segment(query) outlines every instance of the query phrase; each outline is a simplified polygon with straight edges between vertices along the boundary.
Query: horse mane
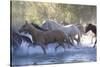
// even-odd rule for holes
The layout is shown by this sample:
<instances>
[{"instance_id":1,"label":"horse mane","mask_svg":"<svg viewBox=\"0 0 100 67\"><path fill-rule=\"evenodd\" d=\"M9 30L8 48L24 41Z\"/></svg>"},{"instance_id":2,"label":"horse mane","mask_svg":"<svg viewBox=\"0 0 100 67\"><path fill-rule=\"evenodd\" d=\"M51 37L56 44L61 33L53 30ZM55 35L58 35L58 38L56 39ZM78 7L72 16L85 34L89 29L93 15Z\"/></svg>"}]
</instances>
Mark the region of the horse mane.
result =
<instances>
[{"instance_id":1,"label":"horse mane","mask_svg":"<svg viewBox=\"0 0 100 67\"><path fill-rule=\"evenodd\" d=\"M47 29L44 29L38 25L34 23L31 23L31 25L38 29L42 31L47 31Z\"/></svg>"},{"instance_id":2,"label":"horse mane","mask_svg":"<svg viewBox=\"0 0 100 67\"><path fill-rule=\"evenodd\" d=\"M30 30L33 29L31 30L37 31L38 29L33 26L34 25L28 24L30 28Z\"/></svg>"}]
</instances>

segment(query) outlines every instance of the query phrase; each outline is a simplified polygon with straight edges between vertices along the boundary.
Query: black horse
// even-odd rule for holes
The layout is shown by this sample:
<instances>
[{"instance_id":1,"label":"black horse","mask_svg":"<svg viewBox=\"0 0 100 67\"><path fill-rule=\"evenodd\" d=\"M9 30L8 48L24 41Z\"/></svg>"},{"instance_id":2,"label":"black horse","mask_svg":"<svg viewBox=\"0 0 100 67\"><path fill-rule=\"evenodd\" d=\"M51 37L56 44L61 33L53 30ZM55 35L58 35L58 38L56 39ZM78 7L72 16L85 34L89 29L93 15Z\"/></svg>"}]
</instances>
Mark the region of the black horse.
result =
<instances>
[{"instance_id":1,"label":"black horse","mask_svg":"<svg viewBox=\"0 0 100 67\"><path fill-rule=\"evenodd\" d=\"M86 27L85 33L87 33L90 29L95 35L96 38L97 36L97 31L96 26L92 24L88 24ZM96 42L97 44L97 39L96 39L93 47L95 47Z\"/></svg>"}]
</instances>

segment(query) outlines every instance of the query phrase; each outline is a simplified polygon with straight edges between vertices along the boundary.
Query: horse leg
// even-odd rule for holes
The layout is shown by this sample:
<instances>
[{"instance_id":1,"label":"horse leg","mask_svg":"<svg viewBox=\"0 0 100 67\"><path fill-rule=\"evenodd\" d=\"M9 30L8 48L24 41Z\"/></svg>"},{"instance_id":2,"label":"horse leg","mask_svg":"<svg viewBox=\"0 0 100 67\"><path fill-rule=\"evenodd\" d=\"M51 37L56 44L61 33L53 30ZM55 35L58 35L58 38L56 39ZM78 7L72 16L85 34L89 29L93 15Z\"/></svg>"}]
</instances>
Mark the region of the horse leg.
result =
<instances>
[{"instance_id":1,"label":"horse leg","mask_svg":"<svg viewBox=\"0 0 100 67\"><path fill-rule=\"evenodd\" d=\"M70 44L69 47L70 47L70 45L73 46L74 46L73 43L74 45L74 41L72 37L71 36L68 40L69 45Z\"/></svg>"},{"instance_id":2,"label":"horse leg","mask_svg":"<svg viewBox=\"0 0 100 67\"><path fill-rule=\"evenodd\" d=\"M78 47L80 43L80 36L78 34L78 38L74 38L77 42Z\"/></svg>"},{"instance_id":3,"label":"horse leg","mask_svg":"<svg viewBox=\"0 0 100 67\"><path fill-rule=\"evenodd\" d=\"M96 40L93 47L94 49L96 47L97 39Z\"/></svg>"},{"instance_id":4,"label":"horse leg","mask_svg":"<svg viewBox=\"0 0 100 67\"><path fill-rule=\"evenodd\" d=\"M59 46L62 46L64 49L65 52L65 47L63 43L59 43L59 45L55 48L55 52Z\"/></svg>"},{"instance_id":5,"label":"horse leg","mask_svg":"<svg viewBox=\"0 0 100 67\"><path fill-rule=\"evenodd\" d=\"M68 48L71 46L69 45L73 46L74 40L73 42L73 37L69 36L70 37L66 38L66 43L68 43Z\"/></svg>"},{"instance_id":6,"label":"horse leg","mask_svg":"<svg viewBox=\"0 0 100 67\"><path fill-rule=\"evenodd\" d=\"M70 38L68 39L66 39L66 43L68 43L68 47L69 49L71 44L73 47L73 43L70 41L73 39Z\"/></svg>"},{"instance_id":7,"label":"horse leg","mask_svg":"<svg viewBox=\"0 0 100 67\"><path fill-rule=\"evenodd\" d=\"M61 45L57 45L55 48L55 53L57 50L57 48Z\"/></svg>"},{"instance_id":8,"label":"horse leg","mask_svg":"<svg viewBox=\"0 0 100 67\"><path fill-rule=\"evenodd\" d=\"M28 48L32 46L33 48L34 46L33 47L34 44L33 43L29 43Z\"/></svg>"},{"instance_id":9,"label":"horse leg","mask_svg":"<svg viewBox=\"0 0 100 67\"><path fill-rule=\"evenodd\" d=\"M79 45L79 39L73 38L77 41L77 45Z\"/></svg>"},{"instance_id":10,"label":"horse leg","mask_svg":"<svg viewBox=\"0 0 100 67\"><path fill-rule=\"evenodd\" d=\"M64 49L65 52L65 47L63 43L59 45L63 45L62 46Z\"/></svg>"},{"instance_id":11,"label":"horse leg","mask_svg":"<svg viewBox=\"0 0 100 67\"><path fill-rule=\"evenodd\" d=\"M31 47L36 47L38 43L34 42L33 43L29 43L28 47L33 46Z\"/></svg>"},{"instance_id":12,"label":"horse leg","mask_svg":"<svg viewBox=\"0 0 100 67\"><path fill-rule=\"evenodd\" d=\"M45 48L45 46L41 45L40 45L45 55L47 54Z\"/></svg>"}]
</instances>

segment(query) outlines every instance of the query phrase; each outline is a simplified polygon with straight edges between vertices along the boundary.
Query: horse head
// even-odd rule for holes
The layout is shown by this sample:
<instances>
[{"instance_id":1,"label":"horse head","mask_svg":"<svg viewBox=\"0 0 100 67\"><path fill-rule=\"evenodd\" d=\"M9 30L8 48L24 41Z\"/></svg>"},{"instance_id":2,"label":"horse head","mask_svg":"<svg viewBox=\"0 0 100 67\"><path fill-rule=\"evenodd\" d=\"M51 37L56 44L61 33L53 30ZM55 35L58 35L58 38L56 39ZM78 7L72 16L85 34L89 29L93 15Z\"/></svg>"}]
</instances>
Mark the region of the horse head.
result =
<instances>
[{"instance_id":1,"label":"horse head","mask_svg":"<svg viewBox=\"0 0 100 67\"><path fill-rule=\"evenodd\" d=\"M32 32L36 32L38 30L31 24L26 22L19 30L20 34L22 32L32 34Z\"/></svg>"},{"instance_id":2,"label":"horse head","mask_svg":"<svg viewBox=\"0 0 100 67\"><path fill-rule=\"evenodd\" d=\"M22 32L27 32L31 29L30 24L26 22L19 30L20 34Z\"/></svg>"},{"instance_id":3,"label":"horse head","mask_svg":"<svg viewBox=\"0 0 100 67\"><path fill-rule=\"evenodd\" d=\"M93 24L88 24L86 27L85 32L86 34L90 29L91 31L92 25Z\"/></svg>"}]
</instances>

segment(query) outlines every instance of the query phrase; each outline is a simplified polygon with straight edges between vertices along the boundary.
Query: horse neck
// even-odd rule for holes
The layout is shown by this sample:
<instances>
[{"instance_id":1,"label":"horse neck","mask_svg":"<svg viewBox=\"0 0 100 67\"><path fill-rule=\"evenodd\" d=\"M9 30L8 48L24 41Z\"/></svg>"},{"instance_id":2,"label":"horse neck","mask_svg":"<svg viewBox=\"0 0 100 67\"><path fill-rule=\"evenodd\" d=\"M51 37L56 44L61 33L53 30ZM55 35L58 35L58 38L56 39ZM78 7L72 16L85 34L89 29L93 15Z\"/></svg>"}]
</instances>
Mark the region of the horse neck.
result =
<instances>
[{"instance_id":1,"label":"horse neck","mask_svg":"<svg viewBox=\"0 0 100 67\"><path fill-rule=\"evenodd\" d=\"M41 31L46 31L46 29L44 29L41 27L37 26L36 28Z\"/></svg>"},{"instance_id":2,"label":"horse neck","mask_svg":"<svg viewBox=\"0 0 100 67\"><path fill-rule=\"evenodd\" d=\"M39 30L34 27L30 28L31 29L30 32L32 36L33 34L36 35L39 33L44 32L40 30Z\"/></svg>"}]
</instances>

